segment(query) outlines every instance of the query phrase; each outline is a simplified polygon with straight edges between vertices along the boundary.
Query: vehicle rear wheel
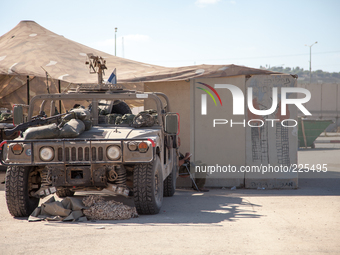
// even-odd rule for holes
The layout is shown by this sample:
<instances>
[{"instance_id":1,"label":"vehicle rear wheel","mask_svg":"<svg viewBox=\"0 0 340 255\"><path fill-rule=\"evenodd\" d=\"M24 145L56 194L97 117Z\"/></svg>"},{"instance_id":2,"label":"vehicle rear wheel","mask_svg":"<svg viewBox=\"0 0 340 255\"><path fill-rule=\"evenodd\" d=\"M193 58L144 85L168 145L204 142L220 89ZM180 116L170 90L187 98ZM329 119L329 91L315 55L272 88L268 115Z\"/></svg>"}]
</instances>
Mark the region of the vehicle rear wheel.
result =
<instances>
[{"instance_id":1,"label":"vehicle rear wheel","mask_svg":"<svg viewBox=\"0 0 340 255\"><path fill-rule=\"evenodd\" d=\"M170 197L174 195L176 187L177 171L177 166L178 165L174 164L172 171L164 181L164 197Z\"/></svg>"},{"instance_id":2,"label":"vehicle rear wheel","mask_svg":"<svg viewBox=\"0 0 340 255\"><path fill-rule=\"evenodd\" d=\"M29 194L39 188L37 183L33 183L33 179L37 180L39 178L34 178L34 176L30 175L32 168L28 167L18 166L8 166L6 174L6 200L8 209L11 215L15 217L25 217L30 215L38 205L40 199L32 196Z\"/></svg>"},{"instance_id":3,"label":"vehicle rear wheel","mask_svg":"<svg viewBox=\"0 0 340 255\"><path fill-rule=\"evenodd\" d=\"M162 172L161 163L158 155L155 160L151 163L147 164L139 164L135 165L134 170L134 174L133 184L134 188L133 192L135 205L138 213L141 214L156 214L159 212L162 205L163 197L163 176Z\"/></svg>"},{"instance_id":4,"label":"vehicle rear wheel","mask_svg":"<svg viewBox=\"0 0 340 255\"><path fill-rule=\"evenodd\" d=\"M63 189L58 189L56 192L57 196L61 198L67 197L71 197L73 196L75 192L71 190L66 188L61 188Z\"/></svg>"}]
</instances>

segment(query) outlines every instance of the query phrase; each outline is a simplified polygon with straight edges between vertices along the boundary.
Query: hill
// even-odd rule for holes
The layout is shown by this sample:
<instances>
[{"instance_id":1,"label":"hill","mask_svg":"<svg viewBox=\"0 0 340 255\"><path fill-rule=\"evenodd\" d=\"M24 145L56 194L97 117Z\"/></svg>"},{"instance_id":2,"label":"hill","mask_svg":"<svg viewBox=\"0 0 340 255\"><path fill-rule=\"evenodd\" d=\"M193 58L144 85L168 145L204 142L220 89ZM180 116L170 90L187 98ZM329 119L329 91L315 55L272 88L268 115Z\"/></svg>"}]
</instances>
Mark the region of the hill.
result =
<instances>
[{"instance_id":1,"label":"hill","mask_svg":"<svg viewBox=\"0 0 340 255\"><path fill-rule=\"evenodd\" d=\"M310 81L310 74L309 70L305 70L302 68L298 67L292 68L288 67L282 68L284 67L271 67L267 68L260 65L260 69L268 70L273 71L292 74L297 74L298 76L298 83L309 83ZM321 70L314 70L316 71L312 71L311 78L311 83L340 83L340 72L335 72L331 73L329 72L325 72Z\"/></svg>"}]
</instances>

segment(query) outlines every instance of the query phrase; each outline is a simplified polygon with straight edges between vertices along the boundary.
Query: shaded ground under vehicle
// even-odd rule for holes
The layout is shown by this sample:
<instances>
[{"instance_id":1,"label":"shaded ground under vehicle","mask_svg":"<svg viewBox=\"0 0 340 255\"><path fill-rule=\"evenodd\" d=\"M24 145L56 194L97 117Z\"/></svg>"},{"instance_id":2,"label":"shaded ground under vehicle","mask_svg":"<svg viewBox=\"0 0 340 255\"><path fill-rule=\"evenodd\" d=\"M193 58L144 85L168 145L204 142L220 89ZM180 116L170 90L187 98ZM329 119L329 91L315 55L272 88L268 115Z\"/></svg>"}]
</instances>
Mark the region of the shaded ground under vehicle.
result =
<instances>
[{"instance_id":1,"label":"shaded ground under vehicle","mask_svg":"<svg viewBox=\"0 0 340 255\"><path fill-rule=\"evenodd\" d=\"M124 195L133 195L138 214L157 214L162 206L163 196L171 196L175 193L178 158L177 153L178 115L169 112L169 102L167 96L161 93L146 93L117 89L119 90L91 91L77 93L40 95L32 98L28 114L28 121L31 121L36 103L49 101L53 103L57 101L69 101L74 102L80 100L88 102L92 127L75 138L66 138L62 137L39 139L26 139L22 137L9 141L3 141L0 146L2 164L7 165L6 182L6 199L9 212L14 216L28 216L39 203L40 198L54 192L61 197L73 195L77 190L98 190L107 189L113 192ZM111 124L108 117L117 111L131 117L130 110L122 100L153 100L156 106L154 110L141 115L151 117L153 121L152 125L136 124L135 120L139 115L134 116L132 123L124 122ZM60 127L59 121L56 117L56 124Z\"/></svg>"}]
</instances>

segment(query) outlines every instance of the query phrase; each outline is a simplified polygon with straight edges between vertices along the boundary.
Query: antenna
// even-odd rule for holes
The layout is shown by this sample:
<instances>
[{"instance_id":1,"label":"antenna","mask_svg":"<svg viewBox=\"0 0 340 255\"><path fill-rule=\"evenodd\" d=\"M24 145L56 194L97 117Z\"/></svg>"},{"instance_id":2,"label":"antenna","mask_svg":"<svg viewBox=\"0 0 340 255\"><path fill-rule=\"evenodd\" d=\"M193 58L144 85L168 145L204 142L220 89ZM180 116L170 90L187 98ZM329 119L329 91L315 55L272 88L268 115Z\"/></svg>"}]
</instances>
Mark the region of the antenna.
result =
<instances>
[{"instance_id":1,"label":"antenna","mask_svg":"<svg viewBox=\"0 0 340 255\"><path fill-rule=\"evenodd\" d=\"M106 59L105 61L102 57L96 56L95 57L92 53L88 53L87 55L88 59L85 63L87 65L89 65L90 73L97 73L98 75L98 84L101 85L103 80L103 74L105 69L107 69L106 64Z\"/></svg>"}]
</instances>

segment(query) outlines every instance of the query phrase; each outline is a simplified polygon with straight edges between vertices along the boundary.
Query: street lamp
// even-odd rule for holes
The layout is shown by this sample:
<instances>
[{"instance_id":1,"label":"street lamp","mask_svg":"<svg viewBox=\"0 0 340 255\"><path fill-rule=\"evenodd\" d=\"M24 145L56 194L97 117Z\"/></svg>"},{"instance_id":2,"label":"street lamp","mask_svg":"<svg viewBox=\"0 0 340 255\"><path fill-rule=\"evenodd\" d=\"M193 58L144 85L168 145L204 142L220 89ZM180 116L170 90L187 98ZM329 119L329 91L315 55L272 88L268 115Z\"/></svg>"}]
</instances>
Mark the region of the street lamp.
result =
<instances>
[{"instance_id":1,"label":"street lamp","mask_svg":"<svg viewBox=\"0 0 340 255\"><path fill-rule=\"evenodd\" d=\"M316 42L309 46L308 45L304 45L310 47L310 62L309 60L310 64L310 72L309 79L309 83L311 83L311 50L312 46L316 44L317 42L316 40Z\"/></svg>"},{"instance_id":2,"label":"street lamp","mask_svg":"<svg viewBox=\"0 0 340 255\"><path fill-rule=\"evenodd\" d=\"M116 39L117 27L115 29L115 57L116 55Z\"/></svg>"}]
</instances>

